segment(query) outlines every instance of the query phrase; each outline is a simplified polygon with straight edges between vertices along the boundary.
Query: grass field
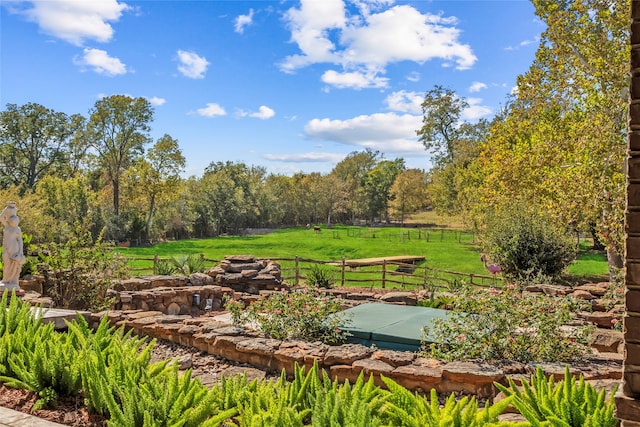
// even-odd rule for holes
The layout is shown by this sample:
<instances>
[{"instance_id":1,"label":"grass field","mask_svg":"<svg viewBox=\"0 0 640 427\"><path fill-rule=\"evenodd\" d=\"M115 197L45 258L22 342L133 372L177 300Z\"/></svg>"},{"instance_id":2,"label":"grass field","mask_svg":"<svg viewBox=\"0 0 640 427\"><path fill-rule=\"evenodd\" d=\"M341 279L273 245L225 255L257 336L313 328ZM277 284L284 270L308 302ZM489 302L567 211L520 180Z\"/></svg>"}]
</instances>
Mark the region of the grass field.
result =
<instances>
[{"instance_id":1,"label":"grass field","mask_svg":"<svg viewBox=\"0 0 640 427\"><path fill-rule=\"evenodd\" d=\"M330 229L322 228L321 233L303 228L289 228L262 235L242 236L225 236L214 238L185 240L162 243L149 247L118 248L120 252L128 258L153 258L156 254L160 259L191 254L204 254L205 258L213 260L221 260L227 255L249 254L261 258L292 258L299 257L325 261L339 261L343 258L352 259L401 255L425 256L426 260L423 265L435 269L452 271L469 274L486 275L487 273L480 259L480 254L473 234L454 228L445 230L390 227L379 228L339 226ZM584 251L579 254L579 259L570 266L569 273L573 276L605 276L607 272L606 260L603 254ZM129 264L135 268L150 267L150 261L133 261Z\"/></svg>"}]
</instances>

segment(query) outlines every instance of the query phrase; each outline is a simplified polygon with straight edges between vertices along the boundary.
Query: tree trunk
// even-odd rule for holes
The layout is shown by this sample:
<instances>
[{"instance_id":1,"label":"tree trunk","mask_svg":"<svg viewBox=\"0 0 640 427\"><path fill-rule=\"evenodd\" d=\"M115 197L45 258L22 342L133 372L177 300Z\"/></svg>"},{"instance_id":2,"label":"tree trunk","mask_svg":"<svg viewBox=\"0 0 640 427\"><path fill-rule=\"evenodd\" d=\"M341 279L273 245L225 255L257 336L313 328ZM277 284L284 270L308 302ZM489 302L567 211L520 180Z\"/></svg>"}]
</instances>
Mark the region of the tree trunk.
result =
<instances>
[{"instance_id":1,"label":"tree trunk","mask_svg":"<svg viewBox=\"0 0 640 427\"><path fill-rule=\"evenodd\" d=\"M119 181L118 179L114 179L112 180L113 190L113 200L114 214L116 217L119 216Z\"/></svg>"},{"instance_id":2,"label":"tree trunk","mask_svg":"<svg viewBox=\"0 0 640 427\"><path fill-rule=\"evenodd\" d=\"M147 219L146 228L147 239L151 238L150 237L150 230L152 222L153 213L155 205L155 194L151 194L149 210L148 211L148 215Z\"/></svg>"}]
</instances>

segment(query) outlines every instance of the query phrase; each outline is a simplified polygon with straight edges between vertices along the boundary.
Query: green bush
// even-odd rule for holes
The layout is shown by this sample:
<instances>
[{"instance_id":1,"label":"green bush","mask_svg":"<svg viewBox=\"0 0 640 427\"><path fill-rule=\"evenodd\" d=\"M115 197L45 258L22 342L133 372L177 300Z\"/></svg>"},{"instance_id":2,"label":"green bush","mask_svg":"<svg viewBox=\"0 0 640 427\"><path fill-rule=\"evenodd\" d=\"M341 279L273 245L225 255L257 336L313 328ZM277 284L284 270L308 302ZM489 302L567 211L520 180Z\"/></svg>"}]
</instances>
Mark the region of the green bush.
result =
<instances>
[{"instance_id":1,"label":"green bush","mask_svg":"<svg viewBox=\"0 0 640 427\"><path fill-rule=\"evenodd\" d=\"M315 264L311 266L305 282L310 286L327 289L332 288L335 282L335 278L333 274L330 269L323 266L319 264Z\"/></svg>"},{"instance_id":2,"label":"green bush","mask_svg":"<svg viewBox=\"0 0 640 427\"><path fill-rule=\"evenodd\" d=\"M56 307L98 311L110 307L111 301L106 294L107 289L112 286L114 281L127 276L126 261L119 253L113 251L113 247L102 241L102 235L94 242L89 231L83 230L77 230L74 236L64 243L50 243L44 246L41 256L43 262L39 267L45 279L43 286L44 293L52 298Z\"/></svg>"},{"instance_id":3,"label":"green bush","mask_svg":"<svg viewBox=\"0 0 640 427\"><path fill-rule=\"evenodd\" d=\"M226 304L225 308L231 312L233 323L237 325L258 324L262 332L273 339L282 339L293 338L311 341L320 341L331 344L341 343L345 341L348 334L339 327L347 320L339 314L342 308L340 303L335 297L323 294L316 288L305 288L290 292L283 289L279 292L274 293L265 298L262 298L245 308L244 304L238 301L231 301Z\"/></svg>"},{"instance_id":4,"label":"green bush","mask_svg":"<svg viewBox=\"0 0 640 427\"><path fill-rule=\"evenodd\" d=\"M169 261L173 264L175 270L173 271L185 276L188 276L194 273L203 273L206 269L204 255L202 254L190 254L175 257L171 257Z\"/></svg>"},{"instance_id":5,"label":"green bush","mask_svg":"<svg viewBox=\"0 0 640 427\"><path fill-rule=\"evenodd\" d=\"M423 351L433 357L449 360L479 359L484 360L515 360L523 362L541 361L567 361L578 359L590 351L587 345L592 328L586 327L578 328L570 335L560 329L571 320L574 302L568 298L549 297L545 295L526 295L519 292L515 286L501 291L496 289L481 291L469 287L460 293L454 304L454 311L445 319L437 319L428 327L423 327Z\"/></svg>"},{"instance_id":6,"label":"green bush","mask_svg":"<svg viewBox=\"0 0 640 427\"><path fill-rule=\"evenodd\" d=\"M550 280L557 278L576 257L576 251L571 237L549 217L522 204L517 204L497 211L492 215L482 235L483 245L490 254L493 260L501 266L504 276L518 283L525 284Z\"/></svg>"}]
</instances>

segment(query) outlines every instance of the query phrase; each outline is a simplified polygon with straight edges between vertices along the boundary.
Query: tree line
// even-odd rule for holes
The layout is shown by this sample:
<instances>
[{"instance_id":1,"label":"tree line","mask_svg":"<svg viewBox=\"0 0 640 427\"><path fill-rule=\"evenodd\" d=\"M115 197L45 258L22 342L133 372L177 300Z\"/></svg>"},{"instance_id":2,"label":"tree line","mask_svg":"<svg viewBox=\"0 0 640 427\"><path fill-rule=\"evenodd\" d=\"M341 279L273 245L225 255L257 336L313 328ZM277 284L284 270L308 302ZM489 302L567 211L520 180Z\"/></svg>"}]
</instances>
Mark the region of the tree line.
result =
<instances>
[{"instance_id":1,"label":"tree line","mask_svg":"<svg viewBox=\"0 0 640 427\"><path fill-rule=\"evenodd\" d=\"M168 238L207 237L236 232L249 227L270 227L316 223L354 222L357 218L372 221L387 221L427 207L426 174L422 170L406 168L403 159L386 160L379 152L368 150L351 153L328 174L300 173L290 176L267 173L264 167L235 162L211 162L200 177L181 178L186 162L177 140L166 134L154 142L149 135L154 110L146 99L116 95L99 99L86 117L77 114L70 116L34 103L19 106L10 104L0 114L0 167L2 171L1 190L5 199L18 198L23 212L23 229L34 236L35 241L65 241L79 228L92 230L95 236L104 228L108 239L144 241Z\"/></svg>"},{"instance_id":2,"label":"tree line","mask_svg":"<svg viewBox=\"0 0 640 427\"><path fill-rule=\"evenodd\" d=\"M551 1L533 0L537 16L546 26L530 69L518 77L517 88L494 118L471 123L461 120L468 100L440 84L424 93L422 127L415 132L434 160L431 170L407 169L402 158L390 160L373 150L354 151L327 173L299 173L289 176L268 173L262 166L213 161L199 177L181 178L186 163L177 141L168 134L153 142L149 135L154 110L146 99L115 95L98 100L86 117L56 112L38 104L8 105L0 114L0 190L4 199L19 198L26 228L38 240L66 239L77 226L97 231L106 227L108 237L113 240L206 237L253 227L364 221L404 220L405 215L429 207L443 214L460 215L471 228L481 232L492 226L492 219L501 218L518 208L559 227L592 232L596 242L606 249L612 265L620 265L623 246L624 179L628 105L629 21L629 0L595 0Z\"/></svg>"}]
</instances>

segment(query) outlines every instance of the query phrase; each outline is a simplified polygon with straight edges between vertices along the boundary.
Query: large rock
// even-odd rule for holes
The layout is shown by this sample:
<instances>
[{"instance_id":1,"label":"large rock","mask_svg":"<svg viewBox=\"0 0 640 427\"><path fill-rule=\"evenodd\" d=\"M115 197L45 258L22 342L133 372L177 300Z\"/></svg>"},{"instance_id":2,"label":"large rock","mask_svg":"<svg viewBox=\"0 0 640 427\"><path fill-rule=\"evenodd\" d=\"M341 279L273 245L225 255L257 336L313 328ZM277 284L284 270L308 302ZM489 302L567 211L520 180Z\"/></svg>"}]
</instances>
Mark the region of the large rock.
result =
<instances>
[{"instance_id":1,"label":"large rock","mask_svg":"<svg viewBox=\"0 0 640 427\"><path fill-rule=\"evenodd\" d=\"M202 286L213 285L215 284L215 280L208 274L202 273L194 273L189 276L189 283L193 286Z\"/></svg>"},{"instance_id":2,"label":"large rock","mask_svg":"<svg viewBox=\"0 0 640 427\"><path fill-rule=\"evenodd\" d=\"M417 298L415 294L411 292L403 292L400 291L396 292L390 292L386 293L380 297L380 300L389 303L401 303L407 305L413 306L417 305Z\"/></svg>"},{"instance_id":3,"label":"large rock","mask_svg":"<svg viewBox=\"0 0 640 427\"><path fill-rule=\"evenodd\" d=\"M411 391L426 393L431 389L438 387L442 380L442 369L443 363L434 359L416 358L413 363L395 368L390 375L392 379Z\"/></svg>"},{"instance_id":4,"label":"large rock","mask_svg":"<svg viewBox=\"0 0 640 427\"><path fill-rule=\"evenodd\" d=\"M495 366L485 363L463 362L452 362L442 366L442 382L437 390L443 393L449 393L462 390L468 393L481 397L491 397L497 393L493 382L504 382L505 378L504 372Z\"/></svg>"},{"instance_id":5,"label":"large rock","mask_svg":"<svg viewBox=\"0 0 640 427\"><path fill-rule=\"evenodd\" d=\"M403 366L410 364L416 358L416 354L413 352L402 351L388 350L376 350L371 357L374 359L380 360L394 367Z\"/></svg>"},{"instance_id":6,"label":"large rock","mask_svg":"<svg viewBox=\"0 0 640 427\"><path fill-rule=\"evenodd\" d=\"M325 366L338 365L350 365L357 360L368 358L373 352L370 348L359 344L346 344L338 346L330 347L326 352L323 363Z\"/></svg>"},{"instance_id":7,"label":"large rock","mask_svg":"<svg viewBox=\"0 0 640 427\"><path fill-rule=\"evenodd\" d=\"M592 336L591 347L592 347L600 352L618 352L620 345L624 341L624 337L622 332L614 330L601 329L597 329Z\"/></svg>"}]
</instances>

